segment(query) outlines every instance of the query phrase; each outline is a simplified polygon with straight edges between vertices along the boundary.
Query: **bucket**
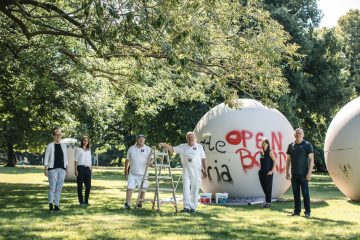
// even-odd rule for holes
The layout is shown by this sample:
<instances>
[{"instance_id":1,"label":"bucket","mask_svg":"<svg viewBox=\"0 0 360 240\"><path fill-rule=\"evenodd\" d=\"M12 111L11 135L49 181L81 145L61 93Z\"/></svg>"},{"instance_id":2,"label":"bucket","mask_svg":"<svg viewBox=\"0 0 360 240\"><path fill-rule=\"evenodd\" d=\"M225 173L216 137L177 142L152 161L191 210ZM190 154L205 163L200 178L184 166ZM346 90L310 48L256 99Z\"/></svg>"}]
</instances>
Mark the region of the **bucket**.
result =
<instances>
[{"instance_id":1,"label":"bucket","mask_svg":"<svg viewBox=\"0 0 360 240\"><path fill-rule=\"evenodd\" d=\"M213 193L201 193L200 196L200 203L205 204L211 204L212 194Z\"/></svg>"},{"instance_id":2,"label":"bucket","mask_svg":"<svg viewBox=\"0 0 360 240\"><path fill-rule=\"evenodd\" d=\"M216 203L221 204L226 204L228 200L228 193L216 193L215 196Z\"/></svg>"}]
</instances>

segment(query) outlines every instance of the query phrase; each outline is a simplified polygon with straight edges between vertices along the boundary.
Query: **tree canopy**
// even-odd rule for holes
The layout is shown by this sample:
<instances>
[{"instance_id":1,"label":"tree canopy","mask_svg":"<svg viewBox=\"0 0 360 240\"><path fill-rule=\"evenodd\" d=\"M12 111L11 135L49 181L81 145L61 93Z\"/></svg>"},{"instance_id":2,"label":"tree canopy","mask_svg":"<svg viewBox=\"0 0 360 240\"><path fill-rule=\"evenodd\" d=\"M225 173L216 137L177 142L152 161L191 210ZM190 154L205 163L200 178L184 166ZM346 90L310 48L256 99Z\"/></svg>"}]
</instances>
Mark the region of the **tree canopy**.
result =
<instances>
[{"instance_id":1,"label":"tree canopy","mask_svg":"<svg viewBox=\"0 0 360 240\"><path fill-rule=\"evenodd\" d=\"M315 0L270 1L250 0L235 1L203 0L184 1L96 0L43 1L36 0L2 0L0 4L0 119L0 144L2 149L7 149L10 163L15 149L32 149L40 153L49 137L49 129L55 125L63 126L68 136L77 137L85 133L90 134L97 145L118 145L124 142L127 136L139 131L149 134L151 141L168 140L181 141L183 134L194 127L199 118L211 107L223 101L235 108L234 100L239 97L247 97L259 100L269 106L277 106L289 119L293 125L300 125L309 130L309 137L320 148L328 124L335 111L359 90L357 66L358 48L353 38L357 28L358 11L351 12L339 22L339 29L314 30L322 17Z\"/></svg>"}]
</instances>

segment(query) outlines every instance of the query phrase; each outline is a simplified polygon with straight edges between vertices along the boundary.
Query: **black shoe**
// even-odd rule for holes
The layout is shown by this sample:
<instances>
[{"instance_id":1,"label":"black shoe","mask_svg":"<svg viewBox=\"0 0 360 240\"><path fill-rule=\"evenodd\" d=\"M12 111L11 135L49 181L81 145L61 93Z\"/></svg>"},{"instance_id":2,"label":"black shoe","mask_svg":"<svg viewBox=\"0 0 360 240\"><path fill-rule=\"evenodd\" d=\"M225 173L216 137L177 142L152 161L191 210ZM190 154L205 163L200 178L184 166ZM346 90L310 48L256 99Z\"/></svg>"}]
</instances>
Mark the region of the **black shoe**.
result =
<instances>
[{"instance_id":1,"label":"black shoe","mask_svg":"<svg viewBox=\"0 0 360 240\"><path fill-rule=\"evenodd\" d=\"M263 205L263 208L271 208L271 204L269 203L267 203Z\"/></svg>"},{"instance_id":2,"label":"black shoe","mask_svg":"<svg viewBox=\"0 0 360 240\"><path fill-rule=\"evenodd\" d=\"M127 203L125 203L124 206L125 209L130 209L130 205Z\"/></svg>"},{"instance_id":3,"label":"black shoe","mask_svg":"<svg viewBox=\"0 0 360 240\"><path fill-rule=\"evenodd\" d=\"M136 204L138 205L134 208L138 209L141 209L142 208L142 204Z\"/></svg>"},{"instance_id":4,"label":"black shoe","mask_svg":"<svg viewBox=\"0 0 360 240\"><path fill-rule=\"evenodd\" d=\"M49 203L49 211L53 211L53 204L51 203Z\"/></svg>"},{"instance_id":5,"label":"black shoe","mask_svg":"<svg viewBox=\"0 0 360 240\"><path fill-rule=\"evenodd\" d=\"M310 213L305 213L304 217L305 215L305 218L311 218L311 217Z\"/></svg>"},{"instance_id":6,"label":"black shoe","mask_svg":"<svg viewBox=\"0 0 360 240\"><path fill-rule=\"evenodd\" d=\"M191 212L193 213L197 211L194 209L190 209L190 213Z\"/></svg>"},{"instance_id":7,"label":"black shoe","mask_svg":"<svg viewBox=\"0 0 360 240\"><path fill-rule=\"evenodd\" d=\"M298 213L293 212L291 215L292 216L300 216L300 214Z\"/></svg>"},{"instance_id":8,"label":"black shoe","mask_svg":"<svg viewBox=\"0 0 360 240\"><path fill-rule=\"evenodd\" d=\"M61 209L57 206L55 204L54 211L60 211Z\"/></svg>"},{"instance_id":9,"label":"black shoe","mask_svg":"<svg viewBox=\"0 0 360 240\"><path fill-rule=\"evenodd\" d=\"M183 208L185 209L181 210L181 212L187 213L191 211L187 208Z\"/></svg>"}]
</instances>

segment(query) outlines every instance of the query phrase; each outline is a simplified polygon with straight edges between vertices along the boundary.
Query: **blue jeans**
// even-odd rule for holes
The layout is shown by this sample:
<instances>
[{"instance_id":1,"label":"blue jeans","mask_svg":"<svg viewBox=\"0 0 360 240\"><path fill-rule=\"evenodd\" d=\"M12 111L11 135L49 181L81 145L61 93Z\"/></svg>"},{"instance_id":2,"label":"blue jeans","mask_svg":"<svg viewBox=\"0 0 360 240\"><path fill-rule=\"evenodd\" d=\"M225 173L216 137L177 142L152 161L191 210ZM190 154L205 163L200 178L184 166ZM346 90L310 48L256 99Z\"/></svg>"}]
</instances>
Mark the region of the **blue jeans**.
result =
<instances>
[{"instance_id":1,"label":"blue jeans","mask_svg":"<svg viewBox=\"0 0 360 240\"><path fill-rule=\"evenodd\" d=\"M306 180L306 175L302 174L293 174L291 179L292 187L294 198L294 204L295 206L294 213L300 214L301 210L301 206L300 187L301 189L302 194L304 201L305 213L310 214L311 210L310 209L310 197L308 185L308 180Z\"/></svg>"}]
</instances>

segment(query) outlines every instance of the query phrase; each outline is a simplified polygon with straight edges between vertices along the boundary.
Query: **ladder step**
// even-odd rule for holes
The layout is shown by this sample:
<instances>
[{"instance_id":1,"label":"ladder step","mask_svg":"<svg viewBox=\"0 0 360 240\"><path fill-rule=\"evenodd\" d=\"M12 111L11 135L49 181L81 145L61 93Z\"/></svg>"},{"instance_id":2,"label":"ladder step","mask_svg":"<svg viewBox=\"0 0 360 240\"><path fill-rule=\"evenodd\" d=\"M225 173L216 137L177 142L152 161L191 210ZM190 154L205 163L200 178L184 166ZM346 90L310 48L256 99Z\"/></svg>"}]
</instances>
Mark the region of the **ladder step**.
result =
<instances>
[{"instance_id":1,"label":"ladder step","mask_svg":"<svg viewBox=\"0 0 360 240\"><path fill-rule=\"evenodd\" d=\"M175 190L171 188L159 188L159 191L168 192L172 192Z\"/></svg>"},{"instance_id":2,"label":"ladder step","mask_svg":"<svg viewBox=\"0 0 360 240\"><path fill-rule=\"evenodd\" d=\"M155 165L154 163L154 167L160 167L167 168L171 168L170 164L157 164Z\"/></svg>"},{"instance_id":3,"label":"ladder step","mask_svg":"<svg viewBox=\"0 0 360 240\"><path fill-rule=\"evenodd\" d=\"M170 176L158 176L158 179L172 179L172 177ZM148 176L148 179L156 179L156 176Z\"/></svg>"},{"instance_id":4,"label":"ladder step","mask_svg":"<svg viewBox=\"0 0 360 240\"><path fill-rule=\"evenodd\" d=\"M171 188L159 188L159 192L173 192L173 189ZM151 188L147 189L147 191L152 191L156 192L156 188Z\"/></svg>"},{"instance_id":5,"label":"ladder step","mask_svg":"<svg viewBox=\"0 0 360 240\"><path fill-rule=\"evenodd\" d=\"M156 152L155 155L158 156L168 156L168 154L163 152Z\"/></svg>"},{"instance_id":6,"label":"ladder step","mask_svg":"<svg viewBox=\"0 0 360 240\"><path fill-rule=\"evenodd\" d=\"M139 201L144 202L153 202L153 199L139 199Z\"/></svg>"}]
</instances>

